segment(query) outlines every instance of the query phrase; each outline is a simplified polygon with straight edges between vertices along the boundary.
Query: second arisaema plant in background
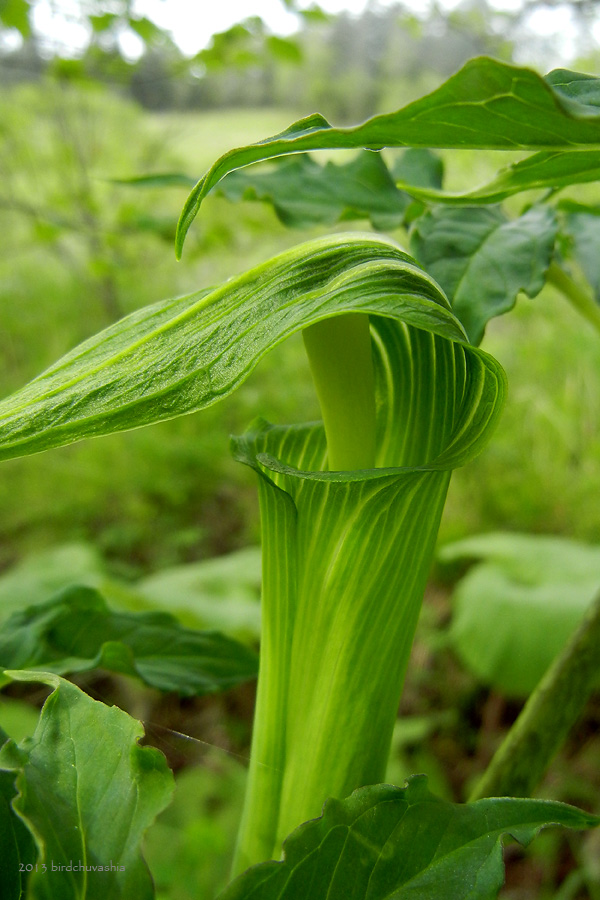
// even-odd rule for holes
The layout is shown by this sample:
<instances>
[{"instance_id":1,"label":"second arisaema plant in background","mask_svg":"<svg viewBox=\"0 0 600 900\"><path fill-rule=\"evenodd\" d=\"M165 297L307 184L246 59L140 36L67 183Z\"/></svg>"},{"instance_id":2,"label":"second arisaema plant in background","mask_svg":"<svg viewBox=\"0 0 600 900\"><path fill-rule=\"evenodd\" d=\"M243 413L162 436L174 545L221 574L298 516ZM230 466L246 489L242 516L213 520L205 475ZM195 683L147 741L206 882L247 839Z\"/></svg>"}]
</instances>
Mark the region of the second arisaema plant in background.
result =
<instances>
[{"instance_id":1,"label":"second arisaema plant in background","mask_svg":"<svg viewBox=\"0 0 600 900\"><path fill-rule=\"evenodd\" d=\"M419 778L404 788L364 787L382 781L401 687L451 471L479 451L491 434L501 409L505 383L500 364L472 344L438 284L389 238L355 233L321 238L295 248L216 288L140 310L80 346L0 406L0 459L38 452L91 436L132 428L202 409L236 389L268 350L296 331L303 332L325 423L279 427L260 422L234 444L234 454L258 473L263 533L263 627L257 708L247 795L234 871L280 856L283 838L302 822L319 815L327 797L350 799L329 802L321 819L305 826L288 842L285 861L253 867L226 891L227 898L355 897L381 900L408 885L417 897L493 897L503 878L499 842L508 831L524 843L549 821L585 828L596 820L561 804L514 800L482 801L463 808L435 800ZM180 243L203 196L230 168L289 151L331 146L464 146L489 146L491 140L514 146L520 130L524 146L537 146L573 118L571 109L532 73L512 69L507 83L470 75L442 92L440 103L425 98L411 114L387 117L353 130L335 130L317 116L267 142L230 154L217 164L194 193L183 215ZM546 128L521 121L523 99L547 116ZM597 118L590 112L578 131L586 138L600 133ZM22 757L12 751L0 758L6 771L18 771ZM473 108L484 118L472 124ZM386 204L379 214L394 214Z\"/></svg>"}]
</instances>

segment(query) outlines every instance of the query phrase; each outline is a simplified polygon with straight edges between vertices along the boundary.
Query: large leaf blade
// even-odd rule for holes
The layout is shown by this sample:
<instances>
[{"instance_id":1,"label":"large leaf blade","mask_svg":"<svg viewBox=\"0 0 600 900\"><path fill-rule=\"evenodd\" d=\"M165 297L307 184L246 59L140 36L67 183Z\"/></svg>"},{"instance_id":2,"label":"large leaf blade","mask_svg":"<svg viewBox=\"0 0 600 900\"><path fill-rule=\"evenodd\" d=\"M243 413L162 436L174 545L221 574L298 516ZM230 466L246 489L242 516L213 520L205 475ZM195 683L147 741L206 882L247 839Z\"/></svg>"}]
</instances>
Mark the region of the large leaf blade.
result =
<instances>
[{"instance_id":1,"label":"large leaf blade","mask_svg":"<svg viewBox=\"0 0 600 900\"><path fill-rule=\"evenodd\" d=\"M37 852L32 835L23 822L16 814L12 806L12 800L17 796L14 773L0 770L0 877L1 895L4 900L21 900L25 893L29 869L36 862ZM0 734L0 742L4 738Z\"/></svg>"},{"instance_id":2,"label":"large leaf blade","mask_svg":"<svg viewBox=\"0 0 600 900\"><path fill-rule=\"evenodd\" d=\"M558 225L554 211L548 206L539 205L533 207L515 219L508 219L500 209L495 207L457 208L435 207L417 220L411 233L411 248L420 262L441 284L451 301L454 312L461 321L473 343L480 343L488 320L513 308L520 290L533 298L542 289L552 258Z\"/></svg>"},{"instance_id":3,"label":"large leaf blade","mask_svg":"<svg viewBox=\"0 0 600 900\"><path fill-rule=\"evenodd\" d=\"M13 806L35 836L40 855L38 869L30 875L30 896L36 900L104 900L108 897L132 897L148 900L153 896L152 881L139 849L143 833L169 801L172 789L172 776L162 755L154 748L140 746L138 742L143 735L142 726L119 709L94 701L75 686L53 674L20 671L6 673L15 681L44 683L53 689L42 710L35 735L18 746L9 740L0 751L0 768L17 773L16 785L20 795L13 800Z\"/></svg>"},{"instance_id":4,"label":"large leaf blade","mask_svg":"<svg viewBox=\"0 0 600 900\"><path fill-rule=\"evenodd\" d=\"M587 205L565 200L560 203L559 208L564 216L564 231L570 244L568 248L572 256L580 267L593 290L596 301L600 303L600 270L598 266L598 256L600 252L600 207Z\"/></svg>"},{"instance_id":5,"label":"large leaf blade","mask_svg":"<svg viewBox=\"0 0 600 900\"><path fill-rule=\"evenodd\" d=\"M29 669L36 668L61 674L85 671L99 667L133 676L162 691L176 691L184 695L200 695L227 689L257 676L258 664L257 654L245 646L217 632L203 632L183 627L168 613L128 613L111 611L99 592L89 587L75 586L63 590L46 602L34 605L12 615L0 628L0 668Z\"/></svg>"},{"instance_id":6,"label":"large leaf blade","mask_svg":"<svg viewBox=\"0 0 600 900\"><path fill-rule=\"evenodd\" d=\"M528 844L543 827L553 824L579 829L598 826L599 818L561 803L540 800L486 799L462 806L442 800L429 793L425 776L412 776L405 788L377 785L359 789L345 800L328 800L320 818L301 825L284 843L284 861L263 863L246 871L219 896L220 900L299 900L309 895L315 900L395 900L409 897L413 900L493 900L504 881L504 870L501 851L503 837L510 835L523 844Z\"/></svg>"},{"instance_id":7,"label":"large leaf blade","mask_svg":"<svg viewBox=\"0 0 600 900\"><path fill-rule=\"evenodd\" d=\"M176 251L180 255L187 232L208 192L230 171L281 155L321 149L380 149L384 147L477 148L513 150L569 150L578 146L597 149L600 145L600 79L562 70L551 73L545 78L530 70L482 57L470 61L439 88L428 95L391 114L378 115L355 127L336 128L320 115L314 115L300 120L279 134L257 143L229 151L219 159L193 189L182 211L177 230Z\"/></svg>"},{"instance_id":8,"label":"large leaf blade","mask_svg":"<svg viewBox=\"0 0 600 900\"><path fill-rule=\"evenodd\" d=\"M600 155L597 150L581 150L569 152L544 152L535 154L501 169L491 181L479 187L462 192L448 192L436 186L418 185L400 178L396 179L396 186L415 197L429 202L448 203L455 205L471 205L497 203L517 193L533 190L546 189L558 189L572 185L597 181L600 177Z\"/></svg>"},{"instance_id":9,"label":"large leaf blade","mask_svg":"<svg viewBox=\"0 0 600 900\"><path fill-rule=\"evenodd\" d=\"M464 333L437 284L388 238L354 233L323 238L303 244L214 289L152 306L133 314L81 345L0 405L0 459L38 452L88 437L138 427L201 409L223 398L245 380L264 353L295 332L322 319L354 310L389 317L456 341L465 341Z\"/></svg>"},{"instance_id":10,"label":"large leaf blade","mask_svg":"<svg viewBox=\"0 0 600 900\"><path fill-rule=\"evenodd\" d=\"M338 165L331 161L322 166L305 153L282 161L268 171L233 171L218 185L218 191L232 201L247 200L261 200L271 203L279 219L288 226L303 228L318 224L332 225L341 220L369 218L375 228L391 229L401 224L411 200L397 189L387 167L378 153L363 151L347 164Z\"/></svg>"}]
</instances>

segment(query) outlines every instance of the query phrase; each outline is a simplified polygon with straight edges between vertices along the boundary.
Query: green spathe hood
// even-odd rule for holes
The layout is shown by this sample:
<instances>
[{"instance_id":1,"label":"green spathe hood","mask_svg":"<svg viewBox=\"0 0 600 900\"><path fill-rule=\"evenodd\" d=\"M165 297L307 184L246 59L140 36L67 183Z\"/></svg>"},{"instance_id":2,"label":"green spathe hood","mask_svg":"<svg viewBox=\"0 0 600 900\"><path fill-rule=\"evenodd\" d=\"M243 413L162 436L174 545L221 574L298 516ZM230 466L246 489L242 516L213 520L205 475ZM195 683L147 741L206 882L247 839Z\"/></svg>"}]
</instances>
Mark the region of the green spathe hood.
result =
<instances>
[{"instance_id":1,"label":"green spathe hood","mask_svg":"<svg viewBox=\"0 0 600 900\"><path fill-rule=\"evenodd\" d=\"M206 408L236 390L266 353L291 335L323 319L354 312L385 316L454 341L468 340L439 286L389 238L371 234L350 233L327 236L297 246L218 286L138 310L74 349L19 391L0 403L0 460L35 453L90 437L147 425Z\"/></svg>"}]
</instances>

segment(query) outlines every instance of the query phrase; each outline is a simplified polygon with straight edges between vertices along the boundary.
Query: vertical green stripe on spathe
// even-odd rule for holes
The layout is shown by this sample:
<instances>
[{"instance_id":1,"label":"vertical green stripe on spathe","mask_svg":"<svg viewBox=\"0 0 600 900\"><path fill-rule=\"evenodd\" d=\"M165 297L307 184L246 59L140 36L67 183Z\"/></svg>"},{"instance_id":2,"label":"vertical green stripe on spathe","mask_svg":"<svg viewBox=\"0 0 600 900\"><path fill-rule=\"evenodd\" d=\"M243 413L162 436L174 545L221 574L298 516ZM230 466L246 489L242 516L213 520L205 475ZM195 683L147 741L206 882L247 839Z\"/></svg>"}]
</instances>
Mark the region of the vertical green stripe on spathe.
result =
<instances>
[{"instance_id":1,"label":"vertical green stripe on spathe","mask_svg":"<svg viewBox=\"0 0 600 900\"><path fill-rule=\"evenodd\" d=\"M452 468L474 455L491 433L501 407L505 384L501 367L482 351L376 316L372 321L377 399L380 468L351 472L327 472L325 438L321 425L277 427L261 422L234 443L235 456L259 472L264 558L263 637L259 691L248 793L238 848L237 872L262 859L279 856L283 838L299 823L319 814L326 796L346 797L357 786L382 781L401 689Z\"/></svg>"},{"instance_id":2,"label":"vertical green stripe on spathe","mask_svg":"<svg viewBox=\"0 0 600 900\"><path fill-rule=\"evenodd\" d=\"M259 477L259 486L262 532L262 567L263 571L261 645L255 719L259 726L254 728L245 806L240 829L245 836L245 857L255 861L269 858L274 845L273 812L279 802L286 755L286 740L285 725L289 692L289 660L291 656L297 579L296 526L296 509L290 497L264 477Z\"/></svg>"}]
</instances>

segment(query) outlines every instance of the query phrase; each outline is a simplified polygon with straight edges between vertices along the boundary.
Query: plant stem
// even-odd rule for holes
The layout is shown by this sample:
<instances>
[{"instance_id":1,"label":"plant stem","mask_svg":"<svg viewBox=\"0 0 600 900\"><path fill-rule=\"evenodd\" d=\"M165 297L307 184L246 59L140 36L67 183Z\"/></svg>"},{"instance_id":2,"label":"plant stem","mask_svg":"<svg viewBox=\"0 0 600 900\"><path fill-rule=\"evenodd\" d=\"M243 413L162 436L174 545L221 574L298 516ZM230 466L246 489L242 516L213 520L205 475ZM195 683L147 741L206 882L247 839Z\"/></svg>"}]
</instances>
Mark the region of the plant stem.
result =
<instances>
[{"instance_id":1,"label":"plant stem","mask_svg":"<svg viewBox=\"0 0 600 900\"><path fill-rule=\"evenodd\" d=\"M485 797L498 796L530 796L539 783L555 754L580 716L591 692L598 682L598 661L600 657L600 593L592 603L582 621L564 649L554 661L531 696L470 797L471 801Z\"/></svg>"},{"instance_id":2,"label":"plant stem","mask_svg":"<svg viewBox=\"0 0 600 900\"><path fill-rule=\"evenodd\" d=\"M303 337L323 417L328 447L329 470L336 471L369 469L375 466L375 441L376 419L373 367L368 315L361 313L349 313L321 321L303 330Z\"/></svg>"},{"instance_id":3,"label":"plant stem","mask_svg":"<svg viewBox=\"0 0 600 900\"><path fill-rule=\"evenodd\" d=\"M548 270L547 281L563 293L577 311L600 332L600 306L595 300L590 291L577 284L557 263L552 262Z\"/></svg>"}]
</instances>

